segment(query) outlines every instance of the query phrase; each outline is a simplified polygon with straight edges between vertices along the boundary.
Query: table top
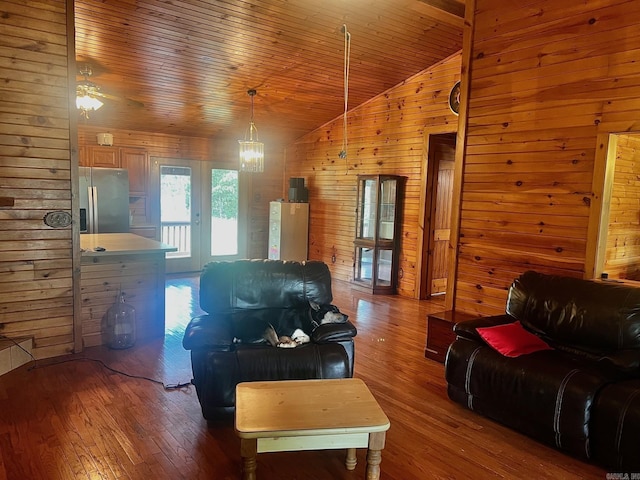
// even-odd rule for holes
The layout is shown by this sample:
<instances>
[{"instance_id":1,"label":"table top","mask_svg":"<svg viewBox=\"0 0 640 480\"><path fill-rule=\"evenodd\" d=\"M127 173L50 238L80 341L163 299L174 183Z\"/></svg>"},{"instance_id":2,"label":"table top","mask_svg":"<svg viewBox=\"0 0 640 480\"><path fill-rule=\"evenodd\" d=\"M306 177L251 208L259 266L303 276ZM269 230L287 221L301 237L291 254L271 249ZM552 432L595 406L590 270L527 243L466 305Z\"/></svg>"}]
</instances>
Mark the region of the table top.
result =
<instances>
[{"instance_id":1,"label":"table top","mask_svg":"<svg viewBox=\"0 0 640 480\"><path fill-rule=\"evenodd\" d=\"M83 256L101 256L131 254L162 253L176 251L178 248L154 240L130 233L101 233L99 234L80 234L80 242ZM96 251L97 246L105 249L101 251Z\"/></svg>"},{"instance_id":2,"label":"table top","mask_svg":"<svg viewBox=\"0 0 640 480\"><path fill-rule=\"evenodd\" d=\"M259 438L285 436L320 435L381 432L389 429L390 422L363 381L356 378L347 379L271 381L239 383L236 389L236 413L235 424L237 434L242 438Z\"/></svg>"}]
</instances>

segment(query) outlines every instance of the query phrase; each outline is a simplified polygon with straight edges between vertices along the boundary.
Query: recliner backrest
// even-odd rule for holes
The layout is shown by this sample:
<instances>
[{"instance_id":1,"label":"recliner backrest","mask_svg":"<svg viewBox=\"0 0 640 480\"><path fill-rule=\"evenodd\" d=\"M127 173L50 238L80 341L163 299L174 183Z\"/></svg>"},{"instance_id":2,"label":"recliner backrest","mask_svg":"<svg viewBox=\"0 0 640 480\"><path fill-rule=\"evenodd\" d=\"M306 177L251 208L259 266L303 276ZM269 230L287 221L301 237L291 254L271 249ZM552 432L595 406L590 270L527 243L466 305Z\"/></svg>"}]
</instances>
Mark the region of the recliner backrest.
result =
<instances>
[{"instance_id":1,"label":"recliner backrest","mask_svg":"<svg viewBox=\"0 0 640 480\"><path fill-rule=\"evenodd\" d=\"M300 262L275 260L240 260L225 262L212 262L204 266L200 279L200 306L206 312L212 314L226 314L248 309L307 308L310 301L320 304L328 304L332 302L331 280L330 271L325 263L317 261Z\"/></svg>"},{"instance_id":2,"label":"recliner backrest","mask_svg":"<svg viewBox=\"0 0 640 480\"><path fill-rule=\"evenodd\" d=\"M532 271L527 271L514 281L510 288L507 303L506 312L519 321L527 328L539 334L545 339L590 351L614 351L628 349L640 349L640 289L620 283L585 280L576 278L548 275Z\"/></svg>"}]
</instances>

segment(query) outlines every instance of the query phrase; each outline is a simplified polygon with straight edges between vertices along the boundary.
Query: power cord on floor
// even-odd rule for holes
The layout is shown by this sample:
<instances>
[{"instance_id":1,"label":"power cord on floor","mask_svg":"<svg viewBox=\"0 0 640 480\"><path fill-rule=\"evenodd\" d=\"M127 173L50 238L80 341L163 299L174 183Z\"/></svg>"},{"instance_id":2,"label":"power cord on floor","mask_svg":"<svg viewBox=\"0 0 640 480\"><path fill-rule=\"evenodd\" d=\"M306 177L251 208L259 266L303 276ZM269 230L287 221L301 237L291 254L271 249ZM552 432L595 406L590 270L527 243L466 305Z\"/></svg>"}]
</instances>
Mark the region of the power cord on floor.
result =
<instances>
[{"instance_id":1,"label":"power cord on floor","mask_svg":"<svg viewBox=\"0 0 640 480\"><path fill-rule=\"evenodd\" d=\"M192 385L192 381L182 383L170 384L166 384L163 382L146 376L130 374L111 367L101 360L87 357L75 358L39 365L37 359L17 342L13 339L4 335L0 334L0 339L5 339L11 342L30 356L34 364L28 368L28 372L34 369L57 365L65 363L80 361L88 361L98 363L106 369L114 373L122 375L131 378L140 379L161 385L167 391L180 390L178 389L188 388Z\"/></svg>"}]
</instances>

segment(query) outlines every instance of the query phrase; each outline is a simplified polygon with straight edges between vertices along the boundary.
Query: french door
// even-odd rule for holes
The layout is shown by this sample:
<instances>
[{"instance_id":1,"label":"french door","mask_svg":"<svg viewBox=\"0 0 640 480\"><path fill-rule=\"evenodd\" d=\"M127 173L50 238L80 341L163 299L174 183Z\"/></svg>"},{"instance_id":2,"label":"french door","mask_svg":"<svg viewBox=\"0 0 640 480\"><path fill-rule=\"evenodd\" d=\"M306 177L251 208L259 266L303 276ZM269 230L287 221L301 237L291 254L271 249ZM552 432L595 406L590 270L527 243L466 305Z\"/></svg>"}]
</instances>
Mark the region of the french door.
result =
<instances>
[{"instance_id":1,"label":"french door","mask_svg":"<svg viewBox=\"0 0 640 480\"><path fill-rule=\"evenodd\" d=\"M231 260L244 257L246 250L245 222L247 205L243 180L236 170L214 167L212 163L177 159L159 159L154 160L154 176L157 180L157 191L159 192L161 241L177 248L176 252L166 253L166 269L167 273L194 272L201 270L203 265L214 260Z\"/></svg>"}]
</instances>

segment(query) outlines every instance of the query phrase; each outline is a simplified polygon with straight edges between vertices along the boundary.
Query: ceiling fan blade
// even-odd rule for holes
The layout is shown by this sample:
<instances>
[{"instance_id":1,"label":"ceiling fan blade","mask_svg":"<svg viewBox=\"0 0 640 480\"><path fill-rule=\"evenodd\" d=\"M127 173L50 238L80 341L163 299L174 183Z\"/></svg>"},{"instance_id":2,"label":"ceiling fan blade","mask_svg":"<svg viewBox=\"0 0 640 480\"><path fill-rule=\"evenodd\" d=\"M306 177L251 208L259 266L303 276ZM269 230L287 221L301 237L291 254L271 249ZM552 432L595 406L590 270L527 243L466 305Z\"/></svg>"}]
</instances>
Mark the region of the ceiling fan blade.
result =
<instances>
[{"instance_id":1,"label":"ceiling fan blade","mask_svg":"<svg viewBox=\"0 0 640 480\"><path fill-rule=\"evenodd\" d=\"M121 102L125 102L129 105L139 107L144 107L143 103L136 100L107 93L101 92L97 92L96 95L106 99Z\"/></svg>"}]
</instances>

